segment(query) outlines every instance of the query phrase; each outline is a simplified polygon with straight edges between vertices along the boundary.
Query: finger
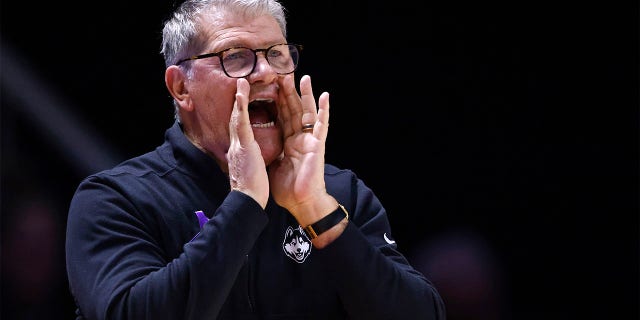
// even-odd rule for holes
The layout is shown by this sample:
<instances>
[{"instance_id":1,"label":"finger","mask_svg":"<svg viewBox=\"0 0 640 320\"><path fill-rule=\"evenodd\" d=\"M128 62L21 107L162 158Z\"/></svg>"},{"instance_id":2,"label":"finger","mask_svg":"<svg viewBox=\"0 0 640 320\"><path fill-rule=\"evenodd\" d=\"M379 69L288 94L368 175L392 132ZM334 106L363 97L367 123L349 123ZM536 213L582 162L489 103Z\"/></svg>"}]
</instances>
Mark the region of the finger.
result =
<instances>
[{"instance_id":1,"label":"finger","mask_svg":"<svg viewBox=\"0 0 640 320\"><path fill-rule=\"evenodd\" d=\"M301 100L302 102L300 112L301 125L314 123L316 122L317 112L315 99L313 93L310 76L306 75L301 78L300 83Z\"/></svg>"},{"instance_id":2,"label":"finger","mask_svg":"<svg viewBox=\"0 0 640 320\"><path fill-rule=\"evenodd\" d=\"M281 89L279 92L279 115L281 127L283 128L283 132L285 136L289 136L300 129L294 126L292 119L293 119L291 105L300 104L300 99L295 88L294 77L292 73L282 78L280 83Z\"/></svg>"},{"instance_id":3,"label":"finger","mask_svg":"<svg viewBox=\"0 0 640 320\"><path fill-rule=\"evenodd\" d=\"M230 121L230 135L232 139L237 139L243 145L253 140L253 132L250 123L248 109L248 99L250 88L248 81L242 77L237 80L237 85L236 98Z\"/></svg>"},{"instance_id":4,"label":"finger","mask_svg":"<svg viewBox=\"0 0 640 320\"><path fill-rule=\"evenodd\" d=\"M319 120L316 123L314 130L314 135L319 139L325 142L328 134L329 120L329 92L323 92L319 98L319 110L317 115Z\"/></svg>"}]
</instances>

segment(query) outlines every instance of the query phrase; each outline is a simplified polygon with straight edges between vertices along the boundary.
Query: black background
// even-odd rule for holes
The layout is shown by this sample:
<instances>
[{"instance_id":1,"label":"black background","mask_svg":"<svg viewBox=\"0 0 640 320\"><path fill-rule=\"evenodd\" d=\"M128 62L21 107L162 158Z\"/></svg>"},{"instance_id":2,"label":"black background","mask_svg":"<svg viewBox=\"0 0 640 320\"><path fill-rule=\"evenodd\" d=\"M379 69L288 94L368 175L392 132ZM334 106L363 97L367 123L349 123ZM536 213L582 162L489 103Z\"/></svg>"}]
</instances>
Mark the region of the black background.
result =
<instances>
[{"instance_id":1,"label":"black background","mask_svg":"<svg viewBox=\"0 0 640 320\"><path fill-rule=\"evenodd\" d=\"M311 74L316 96L325 90L331 93L331 120L326 161L355 171L378 195L387 209L399 248L412 259L439 236L464 229L486 242L500 267L508 319L638 318L638 41L637 5L626 7L612 3L587 8L585 3L494 1L484 2L285 1L289 14L289 41L305 45L298 75ZM59 281L51 285L58 299L51 318L72 319L74 306L64 280L63 237L67 205L79 181L89 173L154 148L163 141L163 132L173 123L171 101L163 83L164 65L159 53L161 25L175 3L166 0L143 3L128 1L89 3L10 1L1 4L2 64L2 232L7 235L17 202L34 193L51 201L59 226L57 265ZM73 117L85 136L101 141L93 146L113 157L82 168L77 151L89 158L91 150L58 145L61 136L43 126L41 119L60 126L60 118L28 113L27 100L48 93L54 94L55 107ZM17 310L28 305L15 302L3 271L3 316L20 318ZM14 86L19 75L36 79L39 90Z\"/></svg>"}]
</instances>

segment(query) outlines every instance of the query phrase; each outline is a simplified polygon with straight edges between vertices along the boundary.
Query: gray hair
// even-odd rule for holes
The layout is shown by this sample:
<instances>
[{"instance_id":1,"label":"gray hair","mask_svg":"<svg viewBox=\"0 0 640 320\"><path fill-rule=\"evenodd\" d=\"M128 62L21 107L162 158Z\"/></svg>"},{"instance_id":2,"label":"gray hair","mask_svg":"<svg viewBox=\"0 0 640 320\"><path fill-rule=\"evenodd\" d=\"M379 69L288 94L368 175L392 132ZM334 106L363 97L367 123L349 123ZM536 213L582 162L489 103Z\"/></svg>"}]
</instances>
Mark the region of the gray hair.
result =
<instances>
[{"instance_id":1,"label":"gray hair","mask_svg":"<svg viewBox=\"0 0 640 320\"><path fill-rule=\"evenodd\" d=\"M163 55L166 67L173 65L179 60L188 56L196 54L205 45L200 37L202 26L198 23L203 14L217 10L230 12L242 15L248 17L255 17L263 15L270 15L275 18L285 38L286 38L286 20L285 9L278 0L186 0L181 4L165 22L162 34L162 45L160 53ZM176 119L179 120L177 103L174 100L175 114ZM187 73L189 73L189 67L187 63Z\"/></svg>"}]
</instances>

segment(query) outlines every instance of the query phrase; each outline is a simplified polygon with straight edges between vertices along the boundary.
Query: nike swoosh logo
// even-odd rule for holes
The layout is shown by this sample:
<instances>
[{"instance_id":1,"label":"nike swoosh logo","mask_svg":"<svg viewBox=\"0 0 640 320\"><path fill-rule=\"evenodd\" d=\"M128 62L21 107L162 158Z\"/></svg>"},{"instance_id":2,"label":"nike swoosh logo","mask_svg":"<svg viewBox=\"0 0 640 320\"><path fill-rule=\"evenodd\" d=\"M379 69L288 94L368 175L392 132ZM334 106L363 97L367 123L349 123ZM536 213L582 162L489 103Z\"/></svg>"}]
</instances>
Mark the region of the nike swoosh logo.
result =
<instances>
[{"instance_id":1,"label":"nike swoosh logo","mask_svg":"<svg viewBox=\"0 0 640 320\"><path fill-rule=\"evenodd\" d=\"M396 241L390 240L387 236L385 232L384 235L383 234L385 240L388 244L392 244L396 243Z\"/></svg>"}]
</instances>

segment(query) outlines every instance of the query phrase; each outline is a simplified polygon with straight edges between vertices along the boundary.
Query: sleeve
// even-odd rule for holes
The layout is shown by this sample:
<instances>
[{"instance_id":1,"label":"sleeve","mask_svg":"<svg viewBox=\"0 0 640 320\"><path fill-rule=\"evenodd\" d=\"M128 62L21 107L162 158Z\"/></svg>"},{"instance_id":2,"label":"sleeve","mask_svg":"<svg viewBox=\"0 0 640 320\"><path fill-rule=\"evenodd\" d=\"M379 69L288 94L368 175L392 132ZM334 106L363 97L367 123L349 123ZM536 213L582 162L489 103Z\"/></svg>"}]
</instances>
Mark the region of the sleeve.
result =
<instances>
[{"instance_id":1,"label":"sleeve","mask_svg":"<svg viewBox=\"0 0 640 320\"><path fill-rule=\"evenodd\" d=\"M217 209L214 217L205 224L199 237L184 245L184 251L176 258L168 261L158 238L158 228L148 220L160 218L141 216L125 195L105 183L90 180L82 183L71 201L67 223L66 258L70 288L83 318L92 319L214 319L222 307L247 254L261 231L267 225L267 218L260 206L248 196L238 192L231 192ZM221 245L221 243L234 243L233 248Z\"/></svg>"},{"instance_id":2,"label":"sleeve","mask_svg":"<svg viewBox=\"0 0 640 320\"><path fill-rule=\"evenodd\" d=\"M346 206L352 218L341 236L325 248L317 251L316 255L321 257L331 280L338 290L341 299L350 318L357 319L433 319L442 320L446 319L444 303L433 284L422 274L411 266L405 257L398 251L395 241L387 240L391 235L391 229L385 209L372 191L354 175L351 182L342 185L349 185L354 192L334 189L335 195L339 202Z\"/></svg>"}]
</instances>

